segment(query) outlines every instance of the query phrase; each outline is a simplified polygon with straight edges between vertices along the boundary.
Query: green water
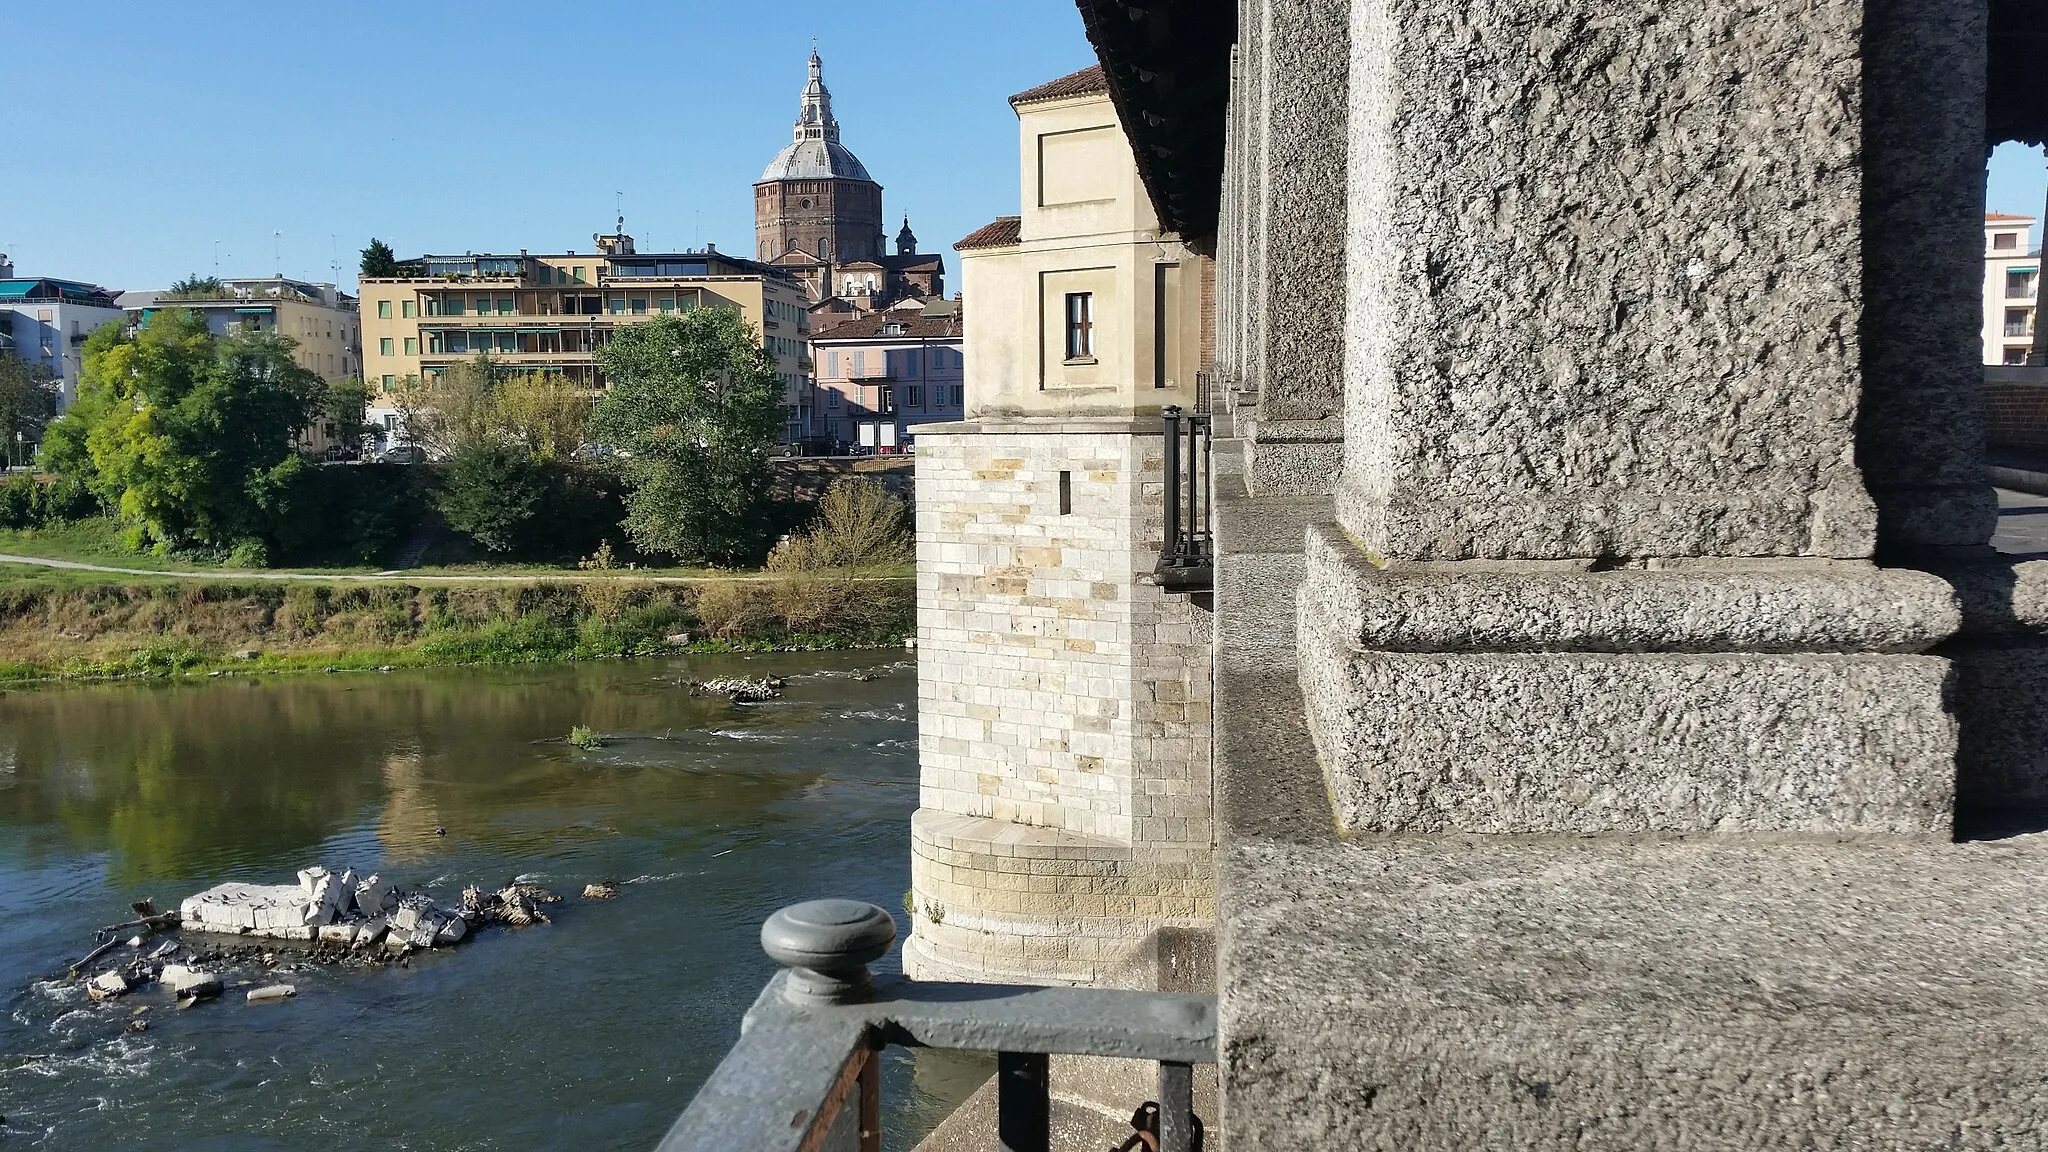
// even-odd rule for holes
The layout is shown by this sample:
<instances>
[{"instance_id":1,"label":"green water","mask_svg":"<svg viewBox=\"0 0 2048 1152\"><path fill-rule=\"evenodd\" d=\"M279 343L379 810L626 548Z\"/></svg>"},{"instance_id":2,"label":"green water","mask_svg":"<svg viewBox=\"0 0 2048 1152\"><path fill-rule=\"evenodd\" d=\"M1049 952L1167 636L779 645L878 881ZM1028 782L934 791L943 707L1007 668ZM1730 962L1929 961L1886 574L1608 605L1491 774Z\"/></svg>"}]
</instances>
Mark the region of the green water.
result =
<instances>
[{"instance_id":1,"label":"green water","mask_svg":"<svg viewBox=\"0 0 2048 1152\"><path fill-rule=\"evenodd\" d=\"M907 820L916 803L914 668L897 654L804 654L39 689L0 694L0 1148L329 1149L651 1148L735 1037L739 1018L773 968L757 947L759 922L778 905L831 894L871 900L898 914L908 879ZM151 896L162 906L225 879L278 884L311 862L378 872L453 900L462 885L532 878L567 896L551 926L488 930L473 942L396 967L292 971L296 1000L252 1006L235 996L176 1012L159 992L94 1006L75 985L45 979L89 948L91 928L126 918L128 901ZM915 1078L899 1055L884 1082L893 1148L907 1147L975 1075L927 1063ZM785 700L753 707L688 695L677 680L735 674L789 677ZM577 723L612 735L608 747L582 752L559 741ZM621 881L618 901L575 900L587 881ZM138 1006L151 1027L137 1035L122 1028Z\"/></svg>"}]
</instances>

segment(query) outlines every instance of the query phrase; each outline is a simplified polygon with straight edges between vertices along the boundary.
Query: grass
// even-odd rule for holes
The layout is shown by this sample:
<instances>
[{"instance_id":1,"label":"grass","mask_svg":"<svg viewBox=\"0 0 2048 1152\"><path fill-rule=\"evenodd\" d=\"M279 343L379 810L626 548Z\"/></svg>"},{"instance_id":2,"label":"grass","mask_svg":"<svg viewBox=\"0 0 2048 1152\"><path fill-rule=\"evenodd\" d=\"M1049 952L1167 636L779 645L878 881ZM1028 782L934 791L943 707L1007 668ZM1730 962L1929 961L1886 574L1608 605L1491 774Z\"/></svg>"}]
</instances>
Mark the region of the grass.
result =
<instances>
[{"instance_id":1,"label":"grass","mask_svg":"<svg viewBox=\"0 0 2048 1152\"><path fill-rule=\"evenodd\" d=\"M180 553L165 555L127 550L120 541L120 530L111 518L68 522L40 529L0 530L0 553L183 576L219 577L250 570L229 567L224 554ZM760 578L760 571L676 566L585 570L572 564L556 565L513 562L473 562L427 565L391 574L395 577L590 580L724 580ZM261 569L273 574L368 576L384 574L392 570L367 565L359 566ZM915 566L903 565L860 573L868 578L910 578ZM65 571L26 565L0 564L0 569L51 572ZM132 578L122 573L100 573L98 579L122 581Z\"/></svg>"},{"instance_id":2,"label":"grass","mask_svg":"<svg viewBox=\"0 0 2048 1152\"><path fill-rule=\"evenodd\" d=\"M604 747L606 742L601 734L588 726L575 725L566 739L569 744L580 749L592 750Z\"/></svg>"},{"instance_id":3,"label":"grass","mask_svg":"<svg viewBox=\"0 0 2048 1152\"><path fill-rule=\"evenodd\" d=\"M901 582L840 583L834 600L790 596L794 582L675 584L556 580L490 583L410 584L400 579L335 583L257 581L244 578L138 577L0 564L0 681L140 678L524 663L673 653L865 647L900 643L912 626L912 590Z\"/></svg>"}]
</instances>

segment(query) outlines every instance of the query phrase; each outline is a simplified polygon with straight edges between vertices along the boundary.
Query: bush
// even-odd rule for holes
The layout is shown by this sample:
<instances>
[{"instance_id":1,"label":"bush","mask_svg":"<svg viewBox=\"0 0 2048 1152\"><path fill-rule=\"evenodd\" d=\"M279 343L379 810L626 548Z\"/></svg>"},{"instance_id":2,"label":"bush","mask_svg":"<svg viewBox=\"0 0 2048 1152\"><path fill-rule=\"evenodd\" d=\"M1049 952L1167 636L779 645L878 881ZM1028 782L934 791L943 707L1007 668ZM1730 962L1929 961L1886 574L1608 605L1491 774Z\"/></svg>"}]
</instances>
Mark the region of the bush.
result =
<instances>
[{"instance_id":1,"label":"bush","mask_svg":"<svg viewBox=\"0 0 2048 1152\"><path fill-rule=\"evenodd\" d=\"M849 478L836 481L820 501L816 517L806 531L777 545L767 560L769 570L795 572L899 566L915 561L915 548L905 502L891 494L877 481Z\"/></svg>"},{"instance_id":2,"label":"bush","mask_svg":"<svg viewBox=\"0 0 2048 1152\"><path fill-rule=\"evenodd\" d=\"M694 611L700 624L712 636L722 639L738 639L763 632L774 624L777 614L769 592L754 581L725 581L703 585L699 589Z\"/></svg>"},{"instance_id":3,"label":"bush","mask_svg":"<svg viewBox=\"0 0 2048 1152\"><path fill-rule=\"evenodd\" d=\"M249 538L236 543L228 555L227 562L230 567L249 569L270 567L271 550L265 542L259 539Z\"/></svg>"},{"instance_id":4,"label":"bush","mask_svg":"<svg viewBox=\"0 0 2048 1152\"><path fill-rule=\"evenodd\" d=\"M0 485L0 528L20 530L37 527L42 523L43 502L40 485L29 476L17 474Z\"/></svg>"},{"instance_id":5,"label":"bush","mask_svg":"<svg viewBox=\"0 0 2048 1152\"><path fill-rule=\"evenodd\" d=\"M103 514L103 509L98 499L83 481L74 476L60 476L43 489L42 521L46 526L60 522L86 520Z\"/></svg>"},{"instance_id":6,"label":"bush","mask_svg":"<svg viewBox=\"0 0 2048 1152\"><path fill-rule=\"evenodd\" d=\"M522 447L496 443L476 443L459 449L441 476L435 503L450 526L488 551L501 554L524 550L531 542L529 526L548 494L549 479L543 466Z\"/></svg>"},{"instance_id":7,"label":"bush","mask_svg":"<svg viewBox=\"0 0 2048 1152\"><path fill-rule=\"evenodd\" d=\"M568 744L581 749L590 750L605 747L605 741L602 735L588 726L576 725L572 729L567 739Z\"/></svg>"}]
</instances>

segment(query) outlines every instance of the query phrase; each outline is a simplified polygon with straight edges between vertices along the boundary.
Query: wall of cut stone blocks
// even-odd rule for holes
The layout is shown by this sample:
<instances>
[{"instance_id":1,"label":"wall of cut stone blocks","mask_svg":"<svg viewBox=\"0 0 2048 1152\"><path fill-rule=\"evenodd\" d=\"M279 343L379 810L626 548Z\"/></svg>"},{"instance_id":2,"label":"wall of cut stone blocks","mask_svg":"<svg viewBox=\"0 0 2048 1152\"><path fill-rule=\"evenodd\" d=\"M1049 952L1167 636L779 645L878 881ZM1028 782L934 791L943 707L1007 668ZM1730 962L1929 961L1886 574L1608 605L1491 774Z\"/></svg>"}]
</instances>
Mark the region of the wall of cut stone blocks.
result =
<instances>
[{"instance_id":1,"label":"wall of cut stone blocks","mask_svg":"<svg viewBox=\"0 0 2048 1152\"><path fill-rule=\"evenodd\" d=\"M927 431L920 439L917 482L921 808L912 840L917 943L906 962L960 977L1089 981L1099 966L1164 922L1202 922L1210 915L1209 626L1205 612L1149 582L1163 530L1162 437L1145 422L1063 422ZM1071 510L1059 510L1064 472Z\"/></svg>"}]
</instances>

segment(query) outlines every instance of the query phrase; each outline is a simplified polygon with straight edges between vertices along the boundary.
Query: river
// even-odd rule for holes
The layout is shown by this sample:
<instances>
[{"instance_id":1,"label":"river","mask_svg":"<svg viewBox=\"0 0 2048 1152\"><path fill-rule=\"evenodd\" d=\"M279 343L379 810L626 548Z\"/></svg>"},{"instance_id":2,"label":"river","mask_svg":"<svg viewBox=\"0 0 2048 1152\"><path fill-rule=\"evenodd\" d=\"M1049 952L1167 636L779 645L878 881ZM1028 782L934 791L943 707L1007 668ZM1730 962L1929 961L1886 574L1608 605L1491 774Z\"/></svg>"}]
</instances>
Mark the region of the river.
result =
<instances>
[{"instance_id":1,"label":"river","mask_svg":"<svg viewBox=\"0 0 2048 1152\"><path fill-rule=\"evenodd\" d=\"M917 799L914 668L898 652L774 655L39 688L0 695L0 1149L650 1149L735 1038L740 1016L774 968L758 947L759 922L779 905L832 894L870 900L898 915L908 880L907 825ZM533 878L566 897L549 926L487 929L469 944L380 968L311 968L289 973L297 998L249 1005L238 992L182 1012L153 990L99 1006L48 976L89 949L92 928L128 918L128 902L152 896L162 908L222 880L282 883L313 862L382 874L454 902L462 885ZM884 1079L890 1148L905 1149L986 1071L969 1058L913 1065L898 1049ZM752 707L689 694L678 681L723 675L787 677L784 700ZM607 747L583 752L560 740L578 723L611 735ZM617 901L580 901L583 885L604 878L622 883ZM123 1031L139 1007L148 1030Z\"/></svg>"}]
</instances>

